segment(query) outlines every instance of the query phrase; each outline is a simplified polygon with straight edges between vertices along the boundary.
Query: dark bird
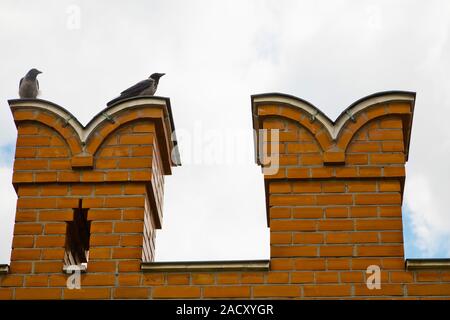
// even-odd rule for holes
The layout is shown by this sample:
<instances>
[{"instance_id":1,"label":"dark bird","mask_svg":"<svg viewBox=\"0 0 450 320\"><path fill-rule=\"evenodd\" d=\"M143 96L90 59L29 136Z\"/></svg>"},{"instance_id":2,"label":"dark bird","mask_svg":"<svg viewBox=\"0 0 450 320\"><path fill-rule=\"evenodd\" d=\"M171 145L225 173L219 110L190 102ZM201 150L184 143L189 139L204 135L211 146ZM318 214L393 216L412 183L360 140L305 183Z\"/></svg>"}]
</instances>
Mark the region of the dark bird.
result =
<instances>
[{"instance_id":1,"label":"dark bird","mask_svg":"<svg viewBox=\"0 0 450 320\"><path fill-rule=\"evenodd\" d=\"M39 92L39 83L37 79L37 75L41 73L43 73L42 72L34 68L33 68L20 80L19 87L19 94L20 98L30 98L35 99L37 96Z\"/></svg>"},{"instance_id":2,"label":"dark bird","mask_svg":"<svg viewBox=\"0 0 450 320\"><path fill-rule=\"evenodd\" d=\"M137 96L150 95L150 96L154 95L157 89L160 78L166 74L164 73L154 73L148 77L150 78L141 81L120 93L120 96L108 102L107 107L123 99Z\"/></svg>"}]
</instances>

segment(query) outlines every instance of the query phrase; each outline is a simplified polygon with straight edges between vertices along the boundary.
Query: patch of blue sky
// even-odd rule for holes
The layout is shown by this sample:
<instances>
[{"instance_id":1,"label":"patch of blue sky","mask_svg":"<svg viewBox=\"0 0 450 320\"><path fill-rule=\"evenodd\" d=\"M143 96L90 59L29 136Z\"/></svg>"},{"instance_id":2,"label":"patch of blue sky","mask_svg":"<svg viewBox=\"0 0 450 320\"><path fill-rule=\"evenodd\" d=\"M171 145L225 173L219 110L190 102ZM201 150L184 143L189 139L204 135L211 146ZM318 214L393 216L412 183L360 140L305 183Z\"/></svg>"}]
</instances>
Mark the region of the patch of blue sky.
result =
<instances>
[{"instance_id":1,"label":"patch of blue sky","mask_svg":"<svg viewBox=\"0 0 450 320\"><path fill-rule=\"evenodd\" d=\"M404 204L403 209L403 233L404 241L405 259L422 258L450 258L450 238L447 234L437 238L436 239L438 242L431 253L418 246L418 237L415 233L413 223L411 218L412 214L410 208Z\"/></svg>"},{"instance_id":2,"label":"patch of blue sky","mask_svg":"<svg viewBox=\"0 0 450 320\"><path fill-rule=\"evenodd\" d=\"M13 165L15 148L15 144L8 144L4 145L0 145L0 167L12 167Z\"/></svg>"}]
</instances>

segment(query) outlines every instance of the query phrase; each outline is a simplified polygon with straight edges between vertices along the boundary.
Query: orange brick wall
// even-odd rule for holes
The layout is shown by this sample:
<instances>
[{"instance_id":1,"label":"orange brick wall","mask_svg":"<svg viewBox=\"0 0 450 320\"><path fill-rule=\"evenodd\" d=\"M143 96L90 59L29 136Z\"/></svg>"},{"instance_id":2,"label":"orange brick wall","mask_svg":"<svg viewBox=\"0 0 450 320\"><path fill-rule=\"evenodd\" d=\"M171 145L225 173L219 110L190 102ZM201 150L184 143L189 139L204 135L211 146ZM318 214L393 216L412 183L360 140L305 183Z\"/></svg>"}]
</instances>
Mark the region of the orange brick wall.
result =
<instances>
[{"instance_id":1,"label":"orange brick wall","mask_svg":"<svg viewBox=\"0 0 450 320\"><path fill-rule=\"evenodd\" d=\"M414 298L436 297L450 298L450 270L406 271L404 261L401 209L409 135L413 109L409 103L389 102L370 106L355 115L355 121L347 121L336 140L331 139L320 121L311 121L305 111L283 103L258 103L255 110L259 128L280 129L280 169L276 175L266 175L265 180L270 238L270 271L198 272L141 272L140 265L154 259L155 229L161 227L164 177L171 165L168 161L164 144L171 145L160 129L164 118L156 107L129 109L115 116L115 124L105 121L84 146L78 141L76 132L53 114L33 107L13 109L18 135L13 181L19 197L17 208L10 273L0 276L0 299L38 299L259 298ZM91 222L90 255L87 273L82 275L80 291L65 288L68 275L62 272L66 222L71 220L79 198L88 209ZM381 290L369 290L366 285L368 265L378 265L381 269Z\"/></svg>"},{"instance_id":2,"label":"orange brick wall","mask_svg":"<svg viewBox=\"0 0 450 320\"><path fill-rule=\"evenodd\" d=\"M282 129L280 150L283 154L282 159L292 159L280 170L289 178L281 180L269 180L268 189L270 217L272 270L279 270L281 276L290 271L290 281L296 283L315 283L302 288L304 297L321 296L370 296L375 295L404 296L404 285L390 281L392 274L399 275L404 269L401 209L402 187L402 176L390 177L388 173L395 169L402 174L404 169L404 160L401 119L394 117L389 117L368 123L362 127L348 145L345 160L346 166L323 166L323 156L321 148L310 132L288 120L269 119L264 122L264 127ZM366 286L366 268L370 265L378 265L382 268L382 290L368 290ZM386 142L396 151L384 157L383 147Z\"/></svg>"}]
</instances>

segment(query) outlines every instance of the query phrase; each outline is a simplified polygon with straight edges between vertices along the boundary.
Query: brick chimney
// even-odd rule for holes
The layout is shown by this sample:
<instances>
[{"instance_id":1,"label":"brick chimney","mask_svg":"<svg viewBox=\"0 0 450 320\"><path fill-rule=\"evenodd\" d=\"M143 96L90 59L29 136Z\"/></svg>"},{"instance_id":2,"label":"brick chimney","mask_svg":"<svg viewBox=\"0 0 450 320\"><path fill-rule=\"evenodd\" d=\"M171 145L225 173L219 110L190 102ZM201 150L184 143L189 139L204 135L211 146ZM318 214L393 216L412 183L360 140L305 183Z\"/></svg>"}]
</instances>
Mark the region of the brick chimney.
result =
<instances>
[{"instance_id":1,"label":"brick chimney","mask_svg":"<svg viewBox=\"0 0 450 320\"><path fill-rule=\"evenodd\" d=\"M355 281L362 282L355 289L355 295L363 295L369 291L364 284L364 273L360 272L371 265L380 266L385 277L392 270L404 270L404 257L401 208L405 176L405 163L407 159L415 99L415 94L408 92L383 92L363 98L350 106L333 122L310 103L295 97L277 93L252 96L253 123L254 129L264 133L255 136L257 162L263 167L266 193L268 222L270 227L271 270L314 270L329 271L317 275L325 281L327 277L337 283L334 287L325 288L330 296L351 296L351 288L346 282ZM310 285L304 289L304 296L316 296L321 289ZM291 276L298 278L308 276L300 272ZM339 279L338 270L349 270ZM262 149L264 136L269 146ZM391 289L402 293L400 285ZM390 286L386 285L384 290L390 290Z\"/></svg>"},{"instance_id":2,"label":"brick chimney","mask_svg":"<svg viewBox=\"0 0 450 320\"><path fill-rule=\"evenodd\" d=\"M14 166L13 183L18 195L16 219L10 269L11 273L30 274L55 273L55 277L50 277L50 283L58 280L64 265L85 265L89 271L117 272L134 270L139 271L141 262L153 261L155 253L155 229L161 228L163 213L164 175L171 175L171 167L179 163L169 98L132 98L105 109L92 119L84 128L75 117L62 107L44 100L9 100L18 133ZM114 278L104 279L114 284Z\"/></svg>"}]
</instances>

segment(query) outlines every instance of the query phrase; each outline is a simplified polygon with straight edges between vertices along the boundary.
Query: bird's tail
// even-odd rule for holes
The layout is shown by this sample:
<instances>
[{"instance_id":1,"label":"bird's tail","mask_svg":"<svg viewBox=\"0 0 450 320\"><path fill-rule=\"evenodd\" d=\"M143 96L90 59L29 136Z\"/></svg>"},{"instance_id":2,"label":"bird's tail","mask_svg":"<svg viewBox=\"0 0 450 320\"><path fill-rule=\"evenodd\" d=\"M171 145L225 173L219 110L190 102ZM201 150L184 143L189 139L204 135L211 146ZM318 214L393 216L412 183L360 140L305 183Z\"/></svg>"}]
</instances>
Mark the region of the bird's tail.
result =
<instances>
[{"instance_id":1,"label":"bird's tail","mask_svg":"<svg viewBox=\"0 0 450 320\"><path fill-rule=\"evenodd\" d=\"M124 96L120 96L118 97L117 97L108 102L107 105L108 107L125 98Z\"/></svg>"}]
</instances>

